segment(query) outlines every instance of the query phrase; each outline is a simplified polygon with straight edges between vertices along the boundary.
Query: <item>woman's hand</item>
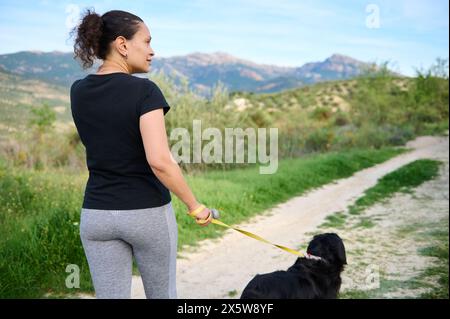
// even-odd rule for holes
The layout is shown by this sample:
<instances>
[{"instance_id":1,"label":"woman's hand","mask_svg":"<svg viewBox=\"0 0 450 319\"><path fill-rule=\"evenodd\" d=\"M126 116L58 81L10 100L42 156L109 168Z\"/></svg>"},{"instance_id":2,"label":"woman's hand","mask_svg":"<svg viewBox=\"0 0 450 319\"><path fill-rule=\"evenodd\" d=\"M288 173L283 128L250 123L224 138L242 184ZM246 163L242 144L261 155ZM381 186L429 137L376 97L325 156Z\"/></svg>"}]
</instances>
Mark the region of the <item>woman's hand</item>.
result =
<instances>
[{"instance_id":1,"label":"woman's hand","mask_svg":"<svg viewBox=\"0 0 450 319\"><path fill-rule=\"evenodd\" d=\"M204 207L203 209L195 214L196 222L196 223L202 227L208 226L211 222L213 217L211 210L203 205L199 204L197 207L189 212L190 213L194 212L202 206Z\"/></svg>"}]
</instances>

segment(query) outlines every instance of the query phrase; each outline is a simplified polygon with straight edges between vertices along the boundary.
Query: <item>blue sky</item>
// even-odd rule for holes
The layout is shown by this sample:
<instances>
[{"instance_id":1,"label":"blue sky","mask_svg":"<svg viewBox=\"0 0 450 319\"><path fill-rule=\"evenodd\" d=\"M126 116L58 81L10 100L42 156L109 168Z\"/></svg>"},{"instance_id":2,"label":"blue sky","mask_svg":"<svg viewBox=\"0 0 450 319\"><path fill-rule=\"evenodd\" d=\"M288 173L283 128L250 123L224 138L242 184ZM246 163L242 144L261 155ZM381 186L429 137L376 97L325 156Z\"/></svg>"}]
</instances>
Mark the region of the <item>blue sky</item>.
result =
<instances>
[{"instance_id":1,"label":"blue sky","mask_svg":"<svg viewBox=\"0 0 450 319\"><path fill-rule=\"evenodd\" d=\"M259 63L287 66L300 66L307 62L320 61L335 53L345 54L361 60L377 62L390 61L390 67L406 75L413 75L415 67L429 67L437 57L448 58L449 44L449 4L447 0L386 0L378 1L346 0L220 0L139 0L129 1L107 0L90 1L40 0L34 1L12 0L0 0L0 54L10 53L25 50L51 51L56 50L68 52L72 50L73 40L69 36L70 27L79 20L78 12L83 12L85 8L92 7L100 14L113 9L129 11L141 17L149 28L153 38L152 45L157 57L167 57L198 52L210 53L220 51Z\"/></svg>"}]
</instances>

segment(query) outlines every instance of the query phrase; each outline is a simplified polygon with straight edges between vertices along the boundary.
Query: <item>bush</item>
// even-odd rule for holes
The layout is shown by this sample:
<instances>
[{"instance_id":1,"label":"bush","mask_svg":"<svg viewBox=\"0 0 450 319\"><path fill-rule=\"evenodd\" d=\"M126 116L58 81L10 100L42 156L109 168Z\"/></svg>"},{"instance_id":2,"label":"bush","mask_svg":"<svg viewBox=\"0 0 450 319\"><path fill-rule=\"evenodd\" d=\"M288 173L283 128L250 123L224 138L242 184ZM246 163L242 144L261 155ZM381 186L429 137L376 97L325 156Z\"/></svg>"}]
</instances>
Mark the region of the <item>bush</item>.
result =
<instances>
[{"instance_id":1,"label":"bush","mask_svg":"<svg viewBox=\"0 0 450 319\"><path fill-rule=\"evenodd\" d=\"M339 111L335 113L334 118L334 125L339 126L344 126L349 124L350 123L350 119L348 114L341 111Z\"/></svg>"},{"instance_id":2,"label":"bush","mask_svg":"<svg viewBox=\"0 0 450 319\"><path fill-rule=\"evenodd\" d=\"M328 129L324 128L322 129L318 129L312 132L306 137L305 144L305 148L307 152L320 152L329 150L333 142L334 136L333 132Z\"/></svg>"},{"instance_id":3,"label":"bush","mask_svg":"<svg viewBox=\"0 0 450 319\"><path fill-rule=\"evenodd\" d=\"M330 108L321 106L323 107L317 107L311 112L310 117L313 119L321 121L325 121L329 119L330 119L333 114L333 113Z\"/></svg>"}]
</instances>

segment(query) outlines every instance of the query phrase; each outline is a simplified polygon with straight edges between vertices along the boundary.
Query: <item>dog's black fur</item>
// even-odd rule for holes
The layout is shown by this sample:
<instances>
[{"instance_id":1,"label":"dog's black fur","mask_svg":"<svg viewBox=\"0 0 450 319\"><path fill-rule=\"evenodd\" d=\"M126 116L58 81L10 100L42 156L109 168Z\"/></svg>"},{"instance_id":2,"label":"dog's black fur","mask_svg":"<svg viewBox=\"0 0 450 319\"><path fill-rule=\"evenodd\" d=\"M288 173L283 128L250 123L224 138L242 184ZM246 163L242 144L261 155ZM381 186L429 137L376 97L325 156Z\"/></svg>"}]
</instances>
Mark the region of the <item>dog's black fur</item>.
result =
<instances>
[{"instance_id":1,"label":"dog's black fur","mask_svg":"<svg viewBox=\"0 0 450 319\"><path fill-rule=\"evenodd\" d=\"M308 245L307 252L312 255L321 257L324 260L317 260L302 258L298 258L293 266L286 271L277 271L266 274L258 274L251 280L245 288L240 298L243 299L312 299L321 298L333 299L337 298L341 283L341 279L340 275L343 270L346 263L346 257L345 248L342 240L337 234L331 233L316 235Z\"/></svg>"}]
</instances>

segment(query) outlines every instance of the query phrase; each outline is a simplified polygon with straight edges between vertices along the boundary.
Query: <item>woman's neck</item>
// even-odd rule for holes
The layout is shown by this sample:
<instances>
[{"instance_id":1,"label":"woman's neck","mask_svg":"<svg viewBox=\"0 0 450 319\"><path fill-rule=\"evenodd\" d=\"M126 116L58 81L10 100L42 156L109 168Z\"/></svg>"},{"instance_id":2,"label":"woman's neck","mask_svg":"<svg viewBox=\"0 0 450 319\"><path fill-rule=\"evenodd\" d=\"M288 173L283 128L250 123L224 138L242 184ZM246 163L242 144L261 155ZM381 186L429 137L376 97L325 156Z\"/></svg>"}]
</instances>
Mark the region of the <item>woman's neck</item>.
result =
<instances>
[{"instance_id":1,"label":"woman's neck","mask_svg":"<svg viewBox=\"0 0 450 319\"><path fill-rule=\"evenodd\" d=\"M103 64L98 68L97 73L98 74L105 74L119 72L128 73L126 74L131 74L131 71L125 61L104 60Z\"/></svg>"}]
</instances>

